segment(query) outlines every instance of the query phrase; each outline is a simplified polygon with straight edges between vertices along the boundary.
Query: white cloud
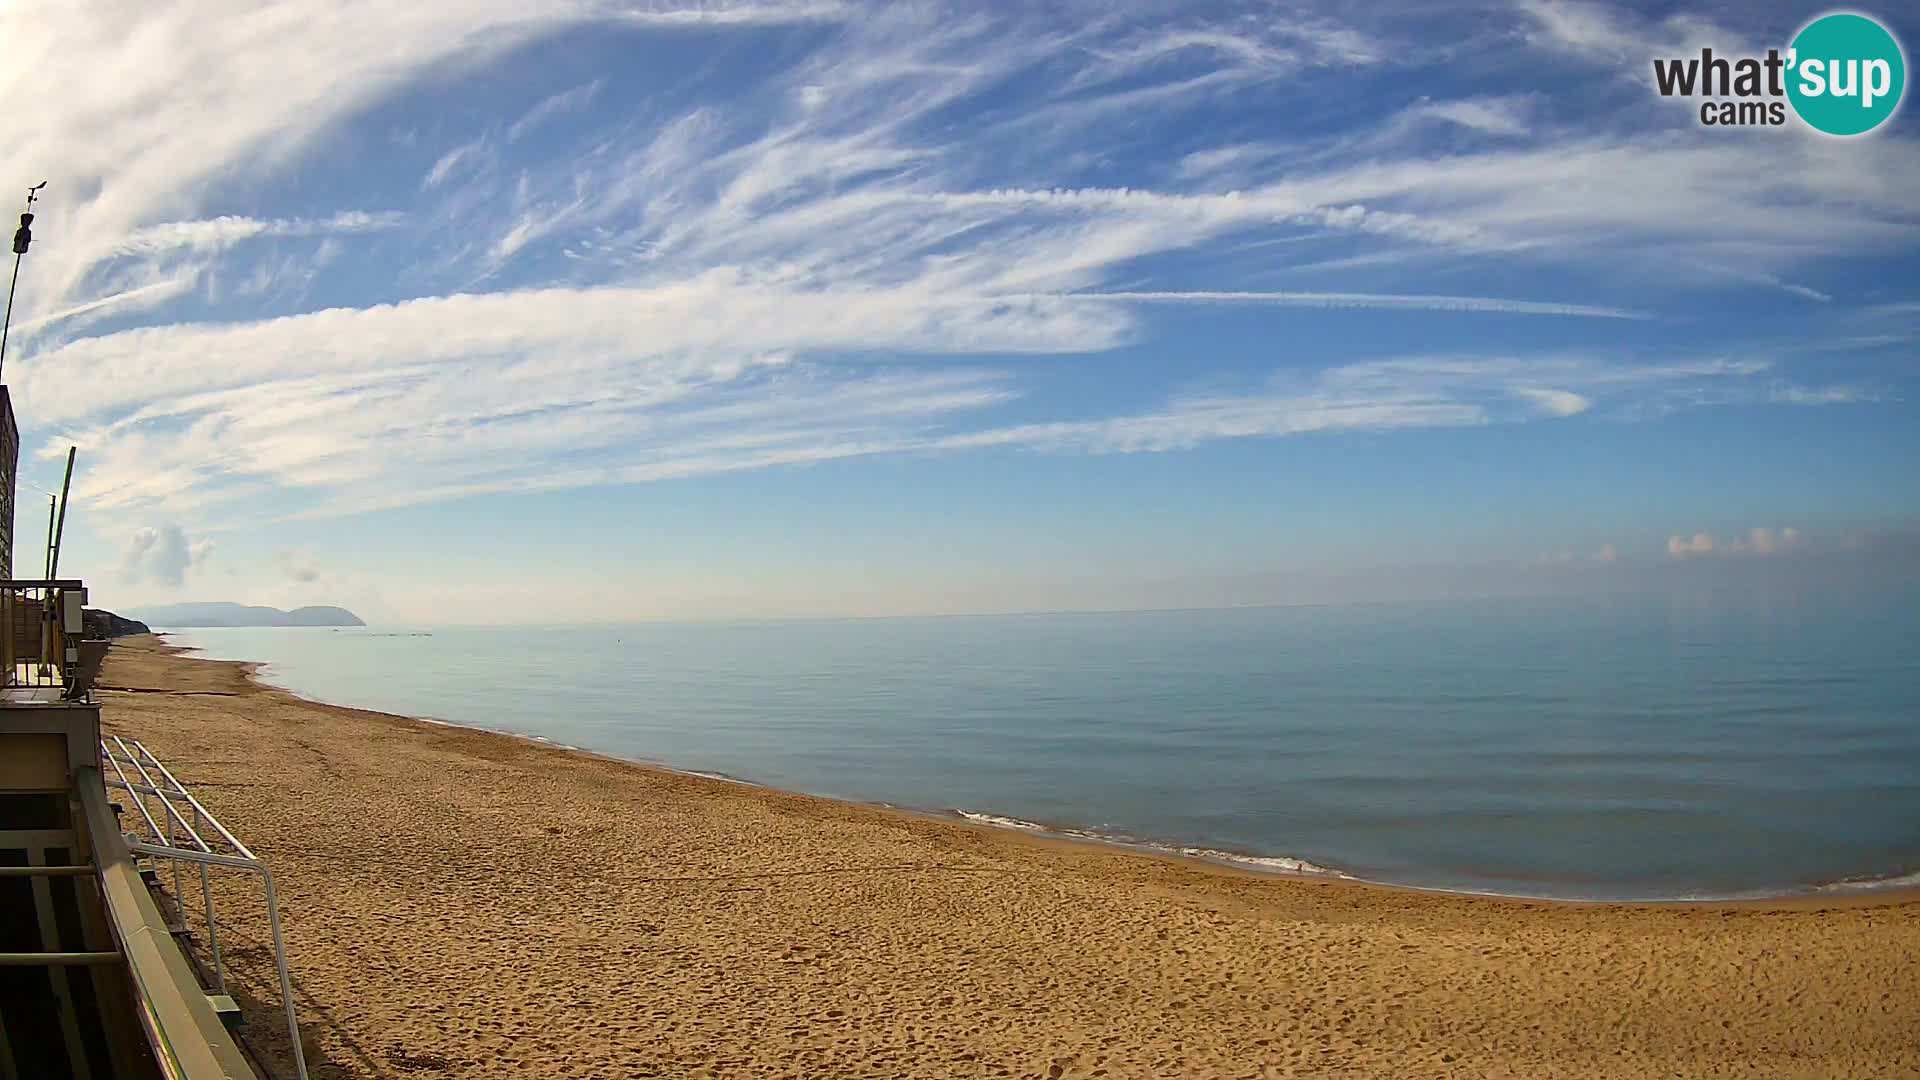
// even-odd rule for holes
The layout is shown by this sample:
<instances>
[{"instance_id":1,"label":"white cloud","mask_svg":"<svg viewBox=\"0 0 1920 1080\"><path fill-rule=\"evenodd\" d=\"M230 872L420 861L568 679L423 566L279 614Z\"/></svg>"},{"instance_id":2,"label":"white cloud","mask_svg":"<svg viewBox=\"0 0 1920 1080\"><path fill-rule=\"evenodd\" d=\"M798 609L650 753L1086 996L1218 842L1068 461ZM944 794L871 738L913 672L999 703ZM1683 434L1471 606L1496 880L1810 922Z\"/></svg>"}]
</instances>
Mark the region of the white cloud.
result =
<instances>
[{"instance_id":1,"label":"white cloud","mask_svg":"<svg viewBox=\"0 0 1920 1080\"><path fill-rule=\"evenodd\" d=\"M402 223L401 214L343 211L321 220L264 220L234 216L225 216L209 220L172 222L148 226L133 232L113 247L113 256L152 255L175 251L215 252L256 237L304 237L340 233L353 233L395 228Z\"/></svg>"},{"instance_id":2,"label":"white cloud","mask_svg":"<svg viewBox=\"0 0 1920 1080\"><path fill-rule=\"evenodd\" d=\"M198 280L198 274L191 272L100 296L14 324L13 333L22 334L57 324L144 309L149 309L177 298L193 289Z\"/></svg>"},{"instance_id":3,"label":"white cloud","mask_svg":"<svg viewBox=\"0 0 1920 1080\"><path fill-rule=\"evenodd\" d=\"M691 7L659 4L613 10L613 20L645 27L670 29L679 28L772 26L814 22L834 22L850 17L856 9L844 4L816 0L809 2L761 4L743 3L704 3Z\"/></svg>"},{"instance_id":4,"label":"white cloud","mask_svg":"<svg viewBox=\"0 0 1920 1080\"><path fill-rule=\"evenodd\" d=\"M77 341L24 362L15 389L23 408L58 422L86 453L77 491L99 508L192 507L225 520L261 491L293 491L322 514L488 493L622 483L859 456L1004 447L1102 453L1166 450L1220 439L1527 422L1709 393L1726 402L1768 393L1766 362L1706 360L1624 363L1589 357L1418 357L1282 371L1248 391L1175 395L1160 408L1121 416L993 426L982 413L1021 394L1015 372L952 366L876 370L803 359L793 352L1045 353L1120 343L1137 332L1124 304L1084 297L928 297L916 289L800 295L715 277L673 288L538 291L441 298L361 311L339 310L249 324L144 329ZM77 368L100 374L85 386L59 375Z\"/></svg>"},{"instance_id":5,"label":"white cloud","mask_svg":"<svg viewBox=\"0 0 1920 1080\"><path fill-rule=\"evenodd\" d=\"M1848 404L1881 400L1881 395L1875 388L1852 385L1838 385L1821 387L1783 386L1772 387L1767 399L1776 404L1799 405L1815 405Z\"/></svg>"},{"instance_id":6,"label":"white cloud","mask_svg":"<svg viewBox=\"0 0 1920 1080\"><path fill-rule=\"evenodd\" d=\"M1122 43L1089 49L1101 62L1082 73L1077 83L1084 84L1124 78L1173 60L1201 55L1217 65L1216 70L1230 70L1254 79L1291 77L1303 68L1373 64L1382 61L1385 46L1354 28L1329 21L1316 20L1296 12L1225 27L1218 25L1181 25L1177 19L1138 33Z\"/></svg>"},{"instance_id":7,"label":"white cloud","mask_svg":"<svg viewBox=\"0 0 1920 1080\"><path fill-rule=\"evenodd\" d=\"M1331 308L1442 311L1628 319L1646 319L1646 314L1614 307L1484 297L1337 292L1280 291L1255 292L1235 291L1183 291L1149 292L1097 291L1070 295L1102 300L1147 303L1218 303Z\"/></svg>"},{"instance_id":8,"label":"white cloud","mask_svg":"<svg viewBox=\"0 0 1920 1080\"><path fill-rule=\"evenodd\" d=\"M1021 355L1098 352L1141 341L1152 327L1144 305L1206 303L1594 318L1658 315L1609 304L1393 289L1247 290L1166 287L1141 268L1202 253L1214 242L1337 238L1356 258L1418 252L1622 276L1622 268L1738 265L1768 288L1836 251L1910 251L1915 146L1895 137L1858 146L1602 132L1540 142L1525 98L1422 102L1401 119L1462 129L1474 151L1440 155L1390 139L1357 154L1352 143L1208 145L1198 124L1168 188L1100 186L1066 164L1130 151L1127 117L1165 115L1312 70L1394 62L1391 45L1344 24L1282 11L1249 20L1048 19L1045 10L954 13L916 5L756 4L636 8L629 3L397 5L360 0L317 19L296 4L233 15L220 5L66 5L0 14L21 63L0 76L24 128L9 143L23 172L63 161L61 186L50 192L45 276L24 318L82 320L91 312L130 313L220 274L230 298L278 297L311 277L296 254L229 267L254 237L332 237L401 225L397 215L349 211L280 218L222 213L222 192L253 192L419 80L455 80L541 36L595 22L635 34L841 22L719 97L662 97L642 124L622 116L574 151L523 162L508 158L514 138L614 93L596 79L530 105L512 125L422 136L404 175L434 190L404 223L446 249L420 256L447 274L374 295L413 298L249 320L161 325L41 345L8 368L22 414L69 431L87 448L83 491L104 508L177 507L230 519L253 494L290 493L322 514L489 492L628 482L856 456L1000 446L1087 452L1146 451L1226 438L1550 420L1741 401L1808 404L1857 400L1863 390L1796 384L1763 359L1478 355L1335 364L1276 346L1270 383L1215 395L1170 392L1124 415L1078 416L1067 406L1020 425L987 411L1024 394ZM39 92L57 68L126 72L83 100ZM1616 34L1578 7L1555 40ZM540 276L551 254L567 255L566 276Z\"/></svg>"},{"instance_id":9,"label":"white cloud","mask_svg":"<svg viewBox=\"0 0 1920 1080\"><path fill-rule=\"evenodd\" d=\"M99 260L112 257L121 239L199 205L217 185L258 181L283 170L322 135L364 108L432 70L450 76L545 34L610 18L652 25L768 24L833 17L827 4L702 4L695 8L639 8L617 0L528 5L515 0L481 0L425 5L369 0L253 6L242 12L212 0L161 5L111 0L100 3L0 7L0 35L13 61L0 70L0 100L9 116L8 158L15 175L55 179L40 206L37 288L19 315L30 317L71 305ZM73 72L114 72L80 93L49 91L70 84ZM189 234L190 242L218 238L218 228Z\"/></svg>"},{"instance_id":10,"label":"white cloud","mask_svg":"<svg viewBox=\"0 0 1920 1080\"><path fill-rule=\"evenodd\" d=\"M1761 527L1757 527L1751 530L1744 542L1744 549L1755 554L1766 555L1793 549L1801 544L1801 533L1795 527L1785 527L1777 530ZM1730 548L1736 551L1743 550L1742 541L1734 541Z\"/></svg>"},{"instance_id":11,"label":"white cloud","mask_svg":"<svg viewBox=\"0 0 1920 1080\"><path fill-rule=\"evenodd\" d=\"M1241 168L1271 157L1278 152L1276 148L1255 144L1237 144L1191 152L1183 156L1178 167L1177 174L1182 180L1210 177L1221 172Z\"/></svg>"},{"instance_id":12,"label":"white cloud","mask_svg":"<svg viewBox=\"0 0 1920 1080\"><path fill-rule=\"evenodd\" d=\"M481 158L485 151L486 142L484 138L460 144L438 158L421 181L422 190L429 190L439 187L463 167L467 167Z\"/></svg>"},{"instance_id":13,"label":"white cloud","mask_svg":"<svg viewBox=\"0 0 1920 1080\"><path fill-rule=\"evenodd\" d=\"M1667 549L1670 556L1679 557L1712 553L1716 547L1714 538L1710 534L1699 533L1689 537L1678 535L1670 537L1667 543Z\"/></svg>"},{"instance_id":14,"label":"white cloud","mask_svg":"<svg viewBox=\"0 0 1920 1080\"><path fill-rule=\"evenodd\" d=\"M1441 122L1487 135L1505 137L1523 137L1531 133L1529 117L1533 99L1520 96L1509 96L1435 101L1425 99L1404 111L1403 117L1412 122Z\"/></svg>"},{"instance_id":15,"label":"white cloud","mask_svg":"<svg viewBox=\"0 0 1920 1080\"><path fill-rule=\"evenodd\" d=\"M1083 288L1128 259L1285 224L1347 230L1391 240L1549 259L1611 261L1624 246L1700 247L1720 264L1767 272L1833 248L1900 244L1912 150L1902 139L1847 150L1846 164L1778 159L1843 153L1827 146L1603 136L1498 155L1369 154L1358 164L1213 146L1186 155L1198 173L1234 163L1253 169L1238 196L1164 192L1048 200L978 185L981 157L1005 159L1011 175L1045 172L1071 136L1101 153L1100 113L1140 108L1138 94L1168 92L1167 109L1217 88L1332 66L1388 63L1398 52L1352 25L1295 11L1242 21L1199 13L1132 26L1125 12L1084 26L1009 15L954 18L924 8L815 3L644 6L589 0L549 7L480 0L421 9L361 1L315 21L283 7L234 18L198 4L139 9L143 34L122 33L132 14L93 6L0 17L22 56L52 56L31 43L58 38L60 66L135 72L86 106L33 92L54 72L19 64L11 92L28 127L11 142L24 169L59 160L63 189L49 193L50 225L69 241L49 252L54 282L27 317L80 302L84 280L114 236L214 251L251 232L243 217L156 226L169 210L202 202L213 178L255 181L280 169L359 110L430 72L451 76L543 34L594 21L650 31L846 22L839 36L730 101L664 117L651 144L609 140L584 157L541 163L527 172L528 199L508 212L482 204L450 230L496 222L485 247L509 262L540 236L566 236L579 261L602 267L641 251L660 277L734 263L804 262L818 271L848 258L869 277L923 270L942 239L973 238L948 268L998 262L1003 280ZM1543 2L1524 5L1549 39L1573 47L1635 39L1604 8ZM1526 99L1481 97L1416 105L1414 115L1513 138L1528 132ZM1039 98L955 134L921 122L1022 75ZM532 105L508 136L599 96L596 79ZM423 183L437 188L480 155L475 143L461 143L426 170ZM1039 268L1081 249L1089 253L1056 275ZM1601 174L1610 182L1570 199L1564 193ZM1700 241L1731 238L1748 250L1719 252ZM789 116L770 102L806 102ZM154 141L153 129L186 136Z\"/></svg>"},{"instance_id":16,"label":"white cloud","mask_svg":"<svg viewBox=\"0 0 1920 1080\"><path fill-rule=\"evenodd\" d=\"M1899 318L1920 315L1920 301L1901 301L1872 305L1864 309L1862 313L1870 317Z\"/></svg>"},{"instance_id":17,"label":"white cloud","mask_svg":"<svg viewBox=\"0 0 1920 1080\"><path fill-rule=\"evenodd\" d=\"M591 104L604 86L604 80L598 79L548 97L523 114L507 131L507 139L511 142L522 138L553 117L580 110Z\"/></svg>"},{"instance_id":18,"label":"white cloud","mask_svg":"<svg viewBox=\"0 0 1920 1080\"><path fill-rule=\"evenodd\" d=\"M133 582L147 581L163 585L183 585L191 568L205 563L214 548L210 541L190 542L178 524L167 523L158 527L143 527L133 532L128 538L123 552L120 576L125 580Z\"/></svg>"},{"instance_id":19,"label":"white cloud","mask_svg":"<svg viewBox=\"0 0 1920 1080\"><path fill-rule=\"evenodd\" d=\"M1805 537L1797 528L1789 526L1781 528L1755 527L1746 534L1722 541L1707 533L1698 533L1688 536L1677 535L1670 537L1667 543L1668 555L1677 558L1714 555L1729 556L1751 555L1758 556L1780 554L1800 548Z\"/></svg>"},{"instance_id":20,"label":"white cloud","mask_svg":"<svg viewBox=\"0 0 1920 1080\"><path fill-rule=\"evenodd\" d=\"M1516 0L1514 6L1529 19L1529 38L1535 45L1592 64L1622 67L1623 73L1636 78L1651 79L1651 60L1657 56L1682 56L1708 45L1730 56L1752 51L1744 37L1709 20L1690 14L1677 14L1658 19L1644 17L1632 11L1583 0Z\"/></svg>"},{"instance_id":21,"label":"white cloud","mask_svg":"<svg viewBox=\"0 0 1920 1080\"><path fill-rule=\"evenodd\" d=\"M939 444L946 447L1018 445L1044 449L1103 453L1171 450L1219 439L1284 436L1328 431L1436 428L1524 422L1568 415L1568 399L1620 405L1724 383L1743 384L1766 365L1717 361L1623 364L1572 356L1544 358L1470 357L1419 357L1348 364L1309 374L1282 372L1257 392L1179 396L1161 411L1098 420L1031 424L951 436ZM1536 384L1547 381L1580 389L1545 393L1552 406L1541 408Z\"/></svg>"},{"instance_id":22,"label":"white cloud","mask_svg":"<svg viewBox=\"0 0 1920 1080\"><path fill-rule=\"evenodd\" d=\"M929 353L1052 353L1107 348L1130 338L1135 324L1121 307L1042 296L1023 299L929 295L919 288L807 291L768 288L717 274L657 288L550 289L428 298L366 309L337 309L253 323L144 328L71 342L23 361L13 382L20 408L48 421L67 421L204 391L258 387L285 380L329 379L351 386L375 384L436 367L466 382L477 371L500 371L526 379L561 376L593 386L618 382L625 369L697 354L714 370L742 371L773 351L889 349ZM469 390L510 410L522 406L517 392L482 382ZM82 384L63 375L72 370L95 372L99 384Z\"/></svg>"},{"instance_id":23,"label":"white cloud","mask_svg":"<svg viewBox=\"0 0 1920 1080\"><path fill-rule=\"evenodd\" d=\"M1539 387L1521 386L1513 388L1514 395L1533 403L1549 415L1564 417L1576 415L1590 409L1593 403L1589 398L1571 391Z\"/></svg>"}]
</instances>

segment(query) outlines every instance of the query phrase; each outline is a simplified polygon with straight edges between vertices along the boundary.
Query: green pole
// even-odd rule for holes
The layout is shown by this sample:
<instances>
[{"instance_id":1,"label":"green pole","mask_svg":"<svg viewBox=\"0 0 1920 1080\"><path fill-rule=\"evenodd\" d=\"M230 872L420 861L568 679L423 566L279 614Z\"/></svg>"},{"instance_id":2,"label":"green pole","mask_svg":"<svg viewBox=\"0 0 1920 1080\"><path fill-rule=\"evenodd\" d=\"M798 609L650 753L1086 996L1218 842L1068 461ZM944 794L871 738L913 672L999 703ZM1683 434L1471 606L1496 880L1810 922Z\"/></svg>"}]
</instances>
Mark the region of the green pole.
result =
<instances>
[{"instance_id":1,"label":"green pole","mask_svg":"<svg viewBox=\"0 0 1920 1080\"><path fill-rule=\"evenodd\" d=\"M58 503L58 497L50 494L49 521L45 558L43 564L46 575L50 580L52 574L55 525L55 519Z\"/></svg>"},{"instance_id":2,"label":"green pole","mask_svg":"<svg viewBox=\"0 0 1920 1080\"><path fill-rule=\"evenodd\" d=\"M64 519L68 503L68 494L70 487L77 447L70 448L59 504L56 527L49 567L49 580L56 579L59 554L64 530Z\"/></svg>"}]
</instances>

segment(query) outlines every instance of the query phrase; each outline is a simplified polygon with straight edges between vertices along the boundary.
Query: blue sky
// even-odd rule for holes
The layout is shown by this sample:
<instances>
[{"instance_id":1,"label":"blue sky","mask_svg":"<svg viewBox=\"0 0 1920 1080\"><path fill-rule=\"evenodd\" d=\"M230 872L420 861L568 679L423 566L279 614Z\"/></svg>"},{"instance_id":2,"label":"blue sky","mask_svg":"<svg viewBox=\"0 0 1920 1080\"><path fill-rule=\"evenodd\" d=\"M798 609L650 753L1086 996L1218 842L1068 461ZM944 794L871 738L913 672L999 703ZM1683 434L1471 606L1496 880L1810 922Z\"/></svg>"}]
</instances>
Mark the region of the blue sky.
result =
<instances>
[{"instance_id":1,"label":"blue sky","mask_svg":"<svg viewBox=\"0 0 1920 1080\"><path fill-rule=\"evenodd\" d=\"M328 3L232 14L219 4L11 6L0 17L18 66L2 75L17 186L49 179L5 369L25 435L16 563L40 564L46 502L68 445L81 447L64 566L117 606L181 599L343 603L404 622L968 611L1370 599L1448 591L1603 590L1717 575L1909 574L1920 519L1915 346L1920 323L1920 144L1912 108L1869 137L1838 141L1799 127L1714 130L1650 89L1651 58L1782 46L1822 6L1777 3L1634 7L1542 0L1363 5L864 5L827 0L720 3ZM1920 20L1873 9L1907 42Z\"/></svg>"}]
</instances>

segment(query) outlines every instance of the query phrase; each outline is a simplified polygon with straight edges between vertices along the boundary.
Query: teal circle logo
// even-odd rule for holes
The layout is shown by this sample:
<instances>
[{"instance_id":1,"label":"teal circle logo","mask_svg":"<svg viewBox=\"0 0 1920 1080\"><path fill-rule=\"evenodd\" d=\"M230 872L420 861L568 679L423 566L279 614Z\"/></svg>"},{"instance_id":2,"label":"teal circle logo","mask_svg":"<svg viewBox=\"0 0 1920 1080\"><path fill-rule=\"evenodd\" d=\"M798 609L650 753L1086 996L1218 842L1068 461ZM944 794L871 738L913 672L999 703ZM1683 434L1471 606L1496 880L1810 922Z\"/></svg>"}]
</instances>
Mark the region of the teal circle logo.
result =
<instances>
[{"instance_id":1,"label":"teal circle logo","mask_svg":"<svg viewBox=\"0 0 1920 1080\"><path fill-rule=\"evenodd\" d=\"M1813 20L1790 43L1788 97L1796 113L1814 129L1835 136L1854 136L1873 130L1894 114L1904 94L1906 61L1900 45L1888 30L1873 19L1854 13L1832 13Z\"/></svg>"}]
</instances>

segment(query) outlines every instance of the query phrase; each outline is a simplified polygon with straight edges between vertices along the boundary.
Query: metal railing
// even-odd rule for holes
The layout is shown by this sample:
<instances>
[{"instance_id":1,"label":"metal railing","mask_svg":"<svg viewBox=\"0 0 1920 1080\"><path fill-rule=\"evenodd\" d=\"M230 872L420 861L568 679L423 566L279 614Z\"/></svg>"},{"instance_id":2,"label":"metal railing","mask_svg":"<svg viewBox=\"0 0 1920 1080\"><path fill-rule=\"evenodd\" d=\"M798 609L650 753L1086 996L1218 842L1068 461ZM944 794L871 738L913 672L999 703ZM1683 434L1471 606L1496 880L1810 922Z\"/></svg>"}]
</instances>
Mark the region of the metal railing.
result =
<instances>
[{"instance_id":1,"label":"metal railing","mask_svg":"<svg viewBox=\"0 0 1920 1080\"><path fill-rule=\"evenodd\" d=\"M7 580L0 580L0 671L7 687L57 689L63 699L86 701L98 663L92 648L84 645L84 607L88 595L82 581L75 579Z\"/></svg>"},{"instance_id":2,"label":"metal railing","mask_svg":"<svg viewBox=\"0 0 1920 1080\"><path fill-rule=\"evenodd\" d=\"M127 848L135 854L173 862L173 902L183 912L187 909L182 888L182 864L197 870L216 993L226 994L226 981L209 874L210 868L223 867L257 873L262 881L283 1010L299 1080L309 1080L301 1043L274 882L266 866L195 798L185 786L139 741L110 736L101 740L102 762L112 773L102 772L106 786L127 792L137 816L134 830L125 834ZM154 803L159 807L161 818L153 816Z\"/></svg>"}]
</instances>

